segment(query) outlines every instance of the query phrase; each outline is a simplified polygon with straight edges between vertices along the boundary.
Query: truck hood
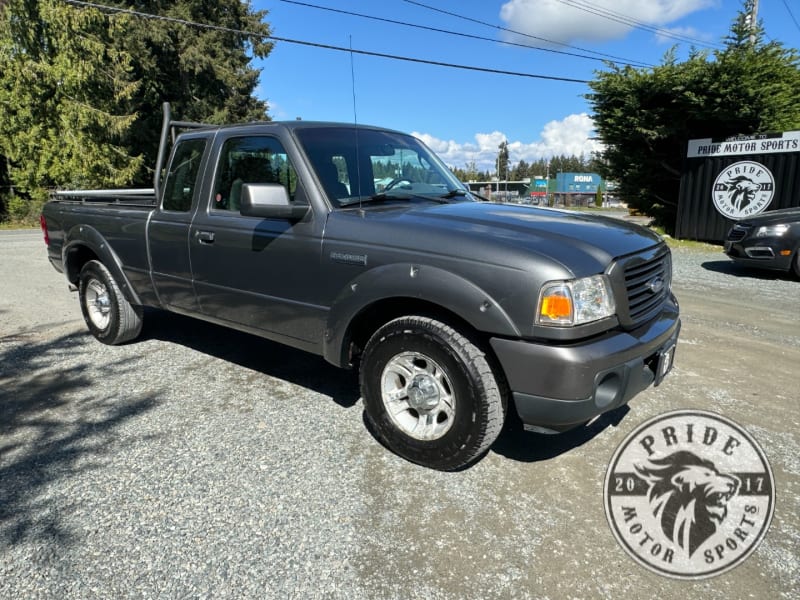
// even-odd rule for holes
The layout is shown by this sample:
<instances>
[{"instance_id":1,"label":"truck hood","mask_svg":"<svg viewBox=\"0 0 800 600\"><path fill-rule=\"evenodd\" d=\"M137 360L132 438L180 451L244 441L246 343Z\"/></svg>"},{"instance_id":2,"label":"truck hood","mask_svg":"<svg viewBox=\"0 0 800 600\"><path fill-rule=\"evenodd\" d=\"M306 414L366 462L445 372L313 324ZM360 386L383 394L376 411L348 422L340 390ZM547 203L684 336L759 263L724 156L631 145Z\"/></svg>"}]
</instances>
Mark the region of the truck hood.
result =
<instances>
[{"instance_id":1,"label":"truck hood","mask_svg":"<svg viewBox=\"0 0 800 600\"><path fill-rule=\"evenodd\" d=\"M447 254L510 266L516 256L522 259L532 253L561 265L577 277L603 271L613 259L640 251L661 243L661 238L646 228L614 218L576 212L515 205L475 202L461 202L434 206L429 204L368 206L360 213L352 211L338 211L331 216L349 214L366 220L359 229L359 237L343 236L352 239L369 239L377 244L413 248L420 252L442 255ZM326 233L342 240L343 231L334 225Z\"/></svg>"}]
</instances>

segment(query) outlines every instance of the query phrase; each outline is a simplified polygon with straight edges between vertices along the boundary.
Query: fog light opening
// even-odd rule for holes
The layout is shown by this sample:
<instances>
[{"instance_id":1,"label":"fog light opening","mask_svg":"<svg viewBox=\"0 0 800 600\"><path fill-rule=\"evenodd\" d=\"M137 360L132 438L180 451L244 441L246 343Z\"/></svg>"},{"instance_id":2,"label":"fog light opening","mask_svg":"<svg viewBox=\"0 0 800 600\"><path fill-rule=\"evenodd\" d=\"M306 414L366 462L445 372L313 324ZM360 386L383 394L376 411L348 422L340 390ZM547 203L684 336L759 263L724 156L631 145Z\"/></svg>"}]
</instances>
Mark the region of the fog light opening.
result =
<instances>
[{"instance_id":1,"label":"fog light opening","mask_svg":"<svg viewBox=\"0 0 800 600\"><path fill-rule=\"evenodd\" d=\"M597 385L595 393L595 402L596 406L603 408L612 404L617 401L621 390L622 380L619 374L615 372L606 374Z\"/></svg>"}]
</instances>

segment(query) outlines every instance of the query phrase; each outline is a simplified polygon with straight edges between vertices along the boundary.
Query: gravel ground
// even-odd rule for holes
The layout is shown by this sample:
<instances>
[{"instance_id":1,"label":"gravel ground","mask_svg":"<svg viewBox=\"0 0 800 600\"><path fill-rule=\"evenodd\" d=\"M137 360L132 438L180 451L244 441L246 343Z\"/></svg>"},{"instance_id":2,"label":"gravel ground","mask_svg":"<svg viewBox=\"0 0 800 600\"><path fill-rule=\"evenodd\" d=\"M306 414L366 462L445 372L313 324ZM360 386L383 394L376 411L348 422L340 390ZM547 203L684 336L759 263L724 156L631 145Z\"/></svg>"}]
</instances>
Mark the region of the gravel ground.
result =
<instances>
[{"instance_id":1,"label":"gravel ground","mask_svg":"<svg viewBox=\"0 0 800 600\"><path fill-rule=\"evenodd\" d=\"M797 451L800 344L800 283L787 276L736 269L718 250L675 249L674 286L682 305L683 329L674 371L660 387L643 392L629 406L575 432L556 437L506 432L482 461L462 473L438 473L409 464L385 450L366 429L355 375L332 368L319 358L205 323L149 310L140 341L120 347L102 346L85 332L76 298L48 263L39 232L1 232L0 237L0 467L0 598L593 598L800 598L800 462ZM768 537L748 560L728 573L697 583L671 580L645 570L627 556L612 536L603 510L602 481L614 450L637 424L678 407L717 411L743 426L761 443L773 467L778 504Z\"/></svg>"}]
</instances>

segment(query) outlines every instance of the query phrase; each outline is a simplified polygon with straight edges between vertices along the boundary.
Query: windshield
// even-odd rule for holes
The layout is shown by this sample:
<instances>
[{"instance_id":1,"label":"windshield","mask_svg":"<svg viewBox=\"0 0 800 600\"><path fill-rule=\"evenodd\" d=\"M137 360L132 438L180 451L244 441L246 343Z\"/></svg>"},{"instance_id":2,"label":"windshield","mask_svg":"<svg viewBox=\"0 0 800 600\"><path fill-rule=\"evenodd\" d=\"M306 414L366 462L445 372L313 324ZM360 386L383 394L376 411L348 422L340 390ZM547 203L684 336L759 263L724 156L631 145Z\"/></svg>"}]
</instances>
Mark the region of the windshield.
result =
<instances>
[{"instance_id":1,"label":"windshield","mask_svg":"<svg viewBox=\"0 0 800 600\"><path fill-rule=\"evenodd\" d=\"M467 189L427 147L414 137L394 132L346 126L298 128L295 133L309 158L332 205L340 208L364 201L418 200L471 200Z\"/></svg>"}]
</instances>

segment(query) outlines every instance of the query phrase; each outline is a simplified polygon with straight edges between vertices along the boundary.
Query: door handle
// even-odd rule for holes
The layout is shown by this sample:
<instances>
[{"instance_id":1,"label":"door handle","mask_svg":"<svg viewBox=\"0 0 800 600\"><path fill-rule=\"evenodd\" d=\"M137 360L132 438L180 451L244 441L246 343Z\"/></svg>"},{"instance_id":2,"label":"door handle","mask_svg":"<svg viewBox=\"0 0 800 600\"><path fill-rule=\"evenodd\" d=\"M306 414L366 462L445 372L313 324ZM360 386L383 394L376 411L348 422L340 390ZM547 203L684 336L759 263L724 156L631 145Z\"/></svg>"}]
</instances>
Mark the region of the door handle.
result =
<instances>
[{"instance_id":1,"label":"door handle","mask_svg":"<svg viewBox=\"0 0 800 600\"><path fill-rule=\"evenodd\" d=\"M215 236L214 232L206 231L196 231L195 236L200 244L214 244Z\"/></svg>"}]
</instances>

